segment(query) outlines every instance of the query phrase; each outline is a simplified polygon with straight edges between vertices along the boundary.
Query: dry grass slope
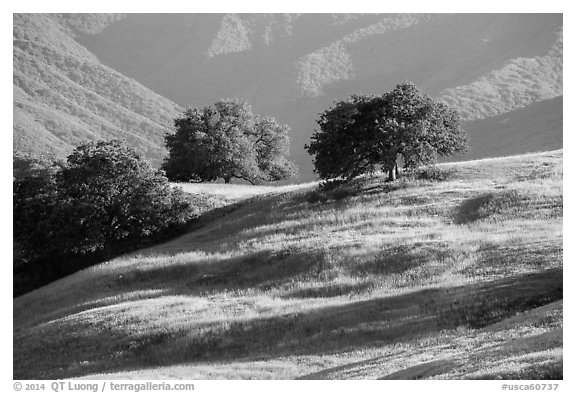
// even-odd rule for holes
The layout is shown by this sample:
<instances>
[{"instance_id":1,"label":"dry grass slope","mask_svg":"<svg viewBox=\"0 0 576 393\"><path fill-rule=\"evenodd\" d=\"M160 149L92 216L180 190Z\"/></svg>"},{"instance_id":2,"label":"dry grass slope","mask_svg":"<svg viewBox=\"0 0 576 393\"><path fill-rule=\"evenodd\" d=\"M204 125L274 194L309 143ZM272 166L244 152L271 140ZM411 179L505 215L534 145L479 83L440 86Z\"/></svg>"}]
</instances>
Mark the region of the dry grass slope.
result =
<instances>
[{"instance_id":1,"label":"dry grass slope","mask_svg":"<svg viewBox=\"0 0 576 393\"><path fill-rule=\"evenodd\" d=\"M95 266L14 300L14 378L300 378L539 378L562 378L562 151L439 166L445 178L425 172L391 186L378 176L364 178L349 187L320 195L313 184L277 190L237 190L224 214L211 213L204 226L170 242ZM191 185L189 191L200 192Z\"/></svg>"}]
</instances>

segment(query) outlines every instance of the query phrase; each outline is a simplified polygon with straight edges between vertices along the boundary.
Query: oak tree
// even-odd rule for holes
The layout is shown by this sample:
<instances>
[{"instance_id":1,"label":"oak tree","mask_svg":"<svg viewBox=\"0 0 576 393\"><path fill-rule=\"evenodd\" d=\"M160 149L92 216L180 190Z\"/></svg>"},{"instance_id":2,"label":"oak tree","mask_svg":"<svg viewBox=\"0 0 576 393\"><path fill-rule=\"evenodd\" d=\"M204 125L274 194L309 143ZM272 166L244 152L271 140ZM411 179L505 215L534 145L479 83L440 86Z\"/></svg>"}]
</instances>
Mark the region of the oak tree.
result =
<instances>
[{"instance_id":1,"label":"oak tree","mask_svg":"<svg viewBox=\"0 0 576 393\"><path fill-rule=\"evenodd\" d=\"M88 143L75 149L63 166L52 172L32 173L28 176L14 180L14 236L29 258L44 258L62 255L80 255L112 247L120 242L129 240L135 242L187 221L193 214L193 207L180 190L172 188L162 171L154 169L141 155L122 141L114 140Z\"/></svg>"},{"instance_id":2,"label":"oak tree","mask_svg":"<svg viewBox=\"0 0 576 393\"><path fill-rule=\"evenodd\" d=\"M363 96L355 95L322 113L317 123L321 127L312 136L312 142L305 147L313 157L315 170L322 179L339 178L349 179L364 173L374 172L378 167L388 173L388 180L394 181L398 174L398 161L402 160L405 168L411 168L436 162L438 156L447 156L467 150L467 136L462 127L461 119L457 111L443 102L435 100L424 94L412 83L403 83L381 96Z\"/></svg>"},{"instance_id":3,"label":"oak tree","mask_svg":"<svg viewBox=\"0 0 576 393\"><path fill-rule=\"evenodd\" d=\"M279 123L273 118L254 115L249 104L238 100L220 100L210 107L189 109L180 117L175 120L176 133L164 135L169 154L164 161L162 166L170 180L189 182L203 182L221 179L228 183L234 178L255 184L266 181L276 181L288 178L296 174L296 166L286 158L289 151L288 127Z\"/></svg>"}]
</instances>

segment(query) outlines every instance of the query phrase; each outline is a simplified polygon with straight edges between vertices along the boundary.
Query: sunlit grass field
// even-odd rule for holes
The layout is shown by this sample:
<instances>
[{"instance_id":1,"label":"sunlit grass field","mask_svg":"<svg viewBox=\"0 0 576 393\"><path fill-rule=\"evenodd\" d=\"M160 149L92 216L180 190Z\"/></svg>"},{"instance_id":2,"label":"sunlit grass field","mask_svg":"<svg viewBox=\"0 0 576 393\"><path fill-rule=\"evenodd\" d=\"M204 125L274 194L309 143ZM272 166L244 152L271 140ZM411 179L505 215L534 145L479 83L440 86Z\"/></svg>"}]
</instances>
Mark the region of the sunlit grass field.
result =
<instances>
[{"instance_id":1,"label":"sunlit grass field","mask_svg":"<svg viewBox=\"0 0 576 393\"><path fill-rule=\"evenodd\" d=\"M562 379L562 211L562 150L522 156L439 165L442 180L421 175L386 183L380 174L365 177L344 188L321 192L315 183L277 188L227 185L183 185L184 192L222 195L230 205L223 215L207 213L200 228L167 243L118 258L77 273L14 300L14 378L139 378L234 379L305 378L368 379L459 378Z\"/></svg>"},{"instance_id":2,"label":"sunlit grass field","mask_svg":"<svg viewBox=\"0 0 576 393\"><path fill-rule=\"evenodd\" d=\"M203 196L207 195L225 200L230 203L239 201L256 196L275 194L311 187L318 184L313 183L293 185L273 186L256 186L244 184L200 183L171 183L175 187L179 187L184 191L192 195L199 195Z\"/></svg>"}]
</instances>

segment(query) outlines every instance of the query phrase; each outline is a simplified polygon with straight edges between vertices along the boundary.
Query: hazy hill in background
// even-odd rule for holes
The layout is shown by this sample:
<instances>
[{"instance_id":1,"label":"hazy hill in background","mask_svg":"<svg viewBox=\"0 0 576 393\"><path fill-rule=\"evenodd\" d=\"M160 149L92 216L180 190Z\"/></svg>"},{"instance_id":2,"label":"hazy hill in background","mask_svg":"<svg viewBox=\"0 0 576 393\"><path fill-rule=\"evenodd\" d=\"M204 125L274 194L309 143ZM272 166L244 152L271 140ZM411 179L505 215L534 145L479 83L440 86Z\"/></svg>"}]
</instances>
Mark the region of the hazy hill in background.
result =
<instances>
[{"instance_id":1,"label":"hazy hill in background","mask_svg":"<svg viewBox=\"0 0 576 393\"><path fill-rule=\"evenodd\" d=\"M14 75L14 150L37 154L44 153L66 156L76 145L89 140L123 138L139 149L151 160L157 164L164 155L163 134L171 129L173 119L180 110L177 105L146 88L134 80L100 63L96 57L74 39L78 36L100 32L105 26L119 17L112 15L78 15L60 16L56 14L33 15L17 13L14 17Z\"/></svg>"},{"instance_id":2,"label":"hazy hill in background","mask_svg":"<svg viewBox=\"0 0 576 393\"><path fill-rule=\"evenodd\" d=\"M15 149L33 150L47 142L55 152L63 151L81 140L116 135L125 137L155 161L164 154L162 136L181 107L209 105L220 98L237 97L252 103L255 112L273 116L292 127L292 158L299 164L303 180L313 177L310 159L303 148L313 131L318 114L337 101L355 93L380 94L406 79L414 82L428 94L442 98L459 109L467 120L471 136L471 157L481 157L562 148L562 14L463 14L448 15L320 14L131 14L123 15L15 15L14 23Z\"/></svg>"}]
</instances>

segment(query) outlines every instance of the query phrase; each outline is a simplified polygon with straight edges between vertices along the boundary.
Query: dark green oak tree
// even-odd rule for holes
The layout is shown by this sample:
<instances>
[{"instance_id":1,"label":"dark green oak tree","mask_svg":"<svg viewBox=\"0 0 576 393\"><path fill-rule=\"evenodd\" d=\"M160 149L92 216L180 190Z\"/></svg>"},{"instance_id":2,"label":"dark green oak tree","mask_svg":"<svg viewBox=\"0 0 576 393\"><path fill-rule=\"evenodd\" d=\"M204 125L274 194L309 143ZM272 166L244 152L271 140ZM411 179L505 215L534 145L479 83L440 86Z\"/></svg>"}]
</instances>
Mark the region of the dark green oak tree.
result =
<instances>
[{"instance_id":1,"label":"dark green oak tree","mask_svg":"<svg viewBox=\"0 0 576 393\"><path fill-rule=\"evenodd\" d=\"M286 158L289 152L288 127L279 123L273 118L254 115L249 104L238 100L222 100L209 107L189 109L180 117L175 120L176 133L164 135L169 154L165 159L162 166L168 178L174 181L193 182L204 182L222 179L228 184L234 178L255 184L268 181L276 181L290 178L296 174L296 166Z\"/></svg>"},{"instance_id":2,"label":"dark green oak tree","mask_svg":"<svg viewBox=\"0 0 576 393\"><path fill-rule=\"evenodd\" d=\"M14 215L14 237L28 259L51 258L61 255L80 255L111 248L123 241L137 242L142 239L158 233L170 227L185 223L194 213L191 203L180 190L172 188L163 172L153 168L135 150L118 140L87 143L75 149L65 164L53 170L30 172L25 176L14 179L13 203Z\"/></svg>"},{"instance_id":3,"label":"dark green oak tree","mask_svg":"<svg viewBox=\"0 0 576 393\"><path fill-rule=\"evenodd\" d=\"M388 173L388 180L393 181L398 177L398 161L402 160L406 169L435 163L438 157L466 151L467 147L467 136L462 127L462 121L457 111L443 102L435 100L424 94L413 83L403 83L381 96L366 96L354 95L345 101L337 102L335 106L322 113L318 122L320 129L313 133L311 143L305 147L313 158L316 173L323 179L339 178L350 179L362 174L372 172L379 168Z\"/></svg>"}]
</instances>

